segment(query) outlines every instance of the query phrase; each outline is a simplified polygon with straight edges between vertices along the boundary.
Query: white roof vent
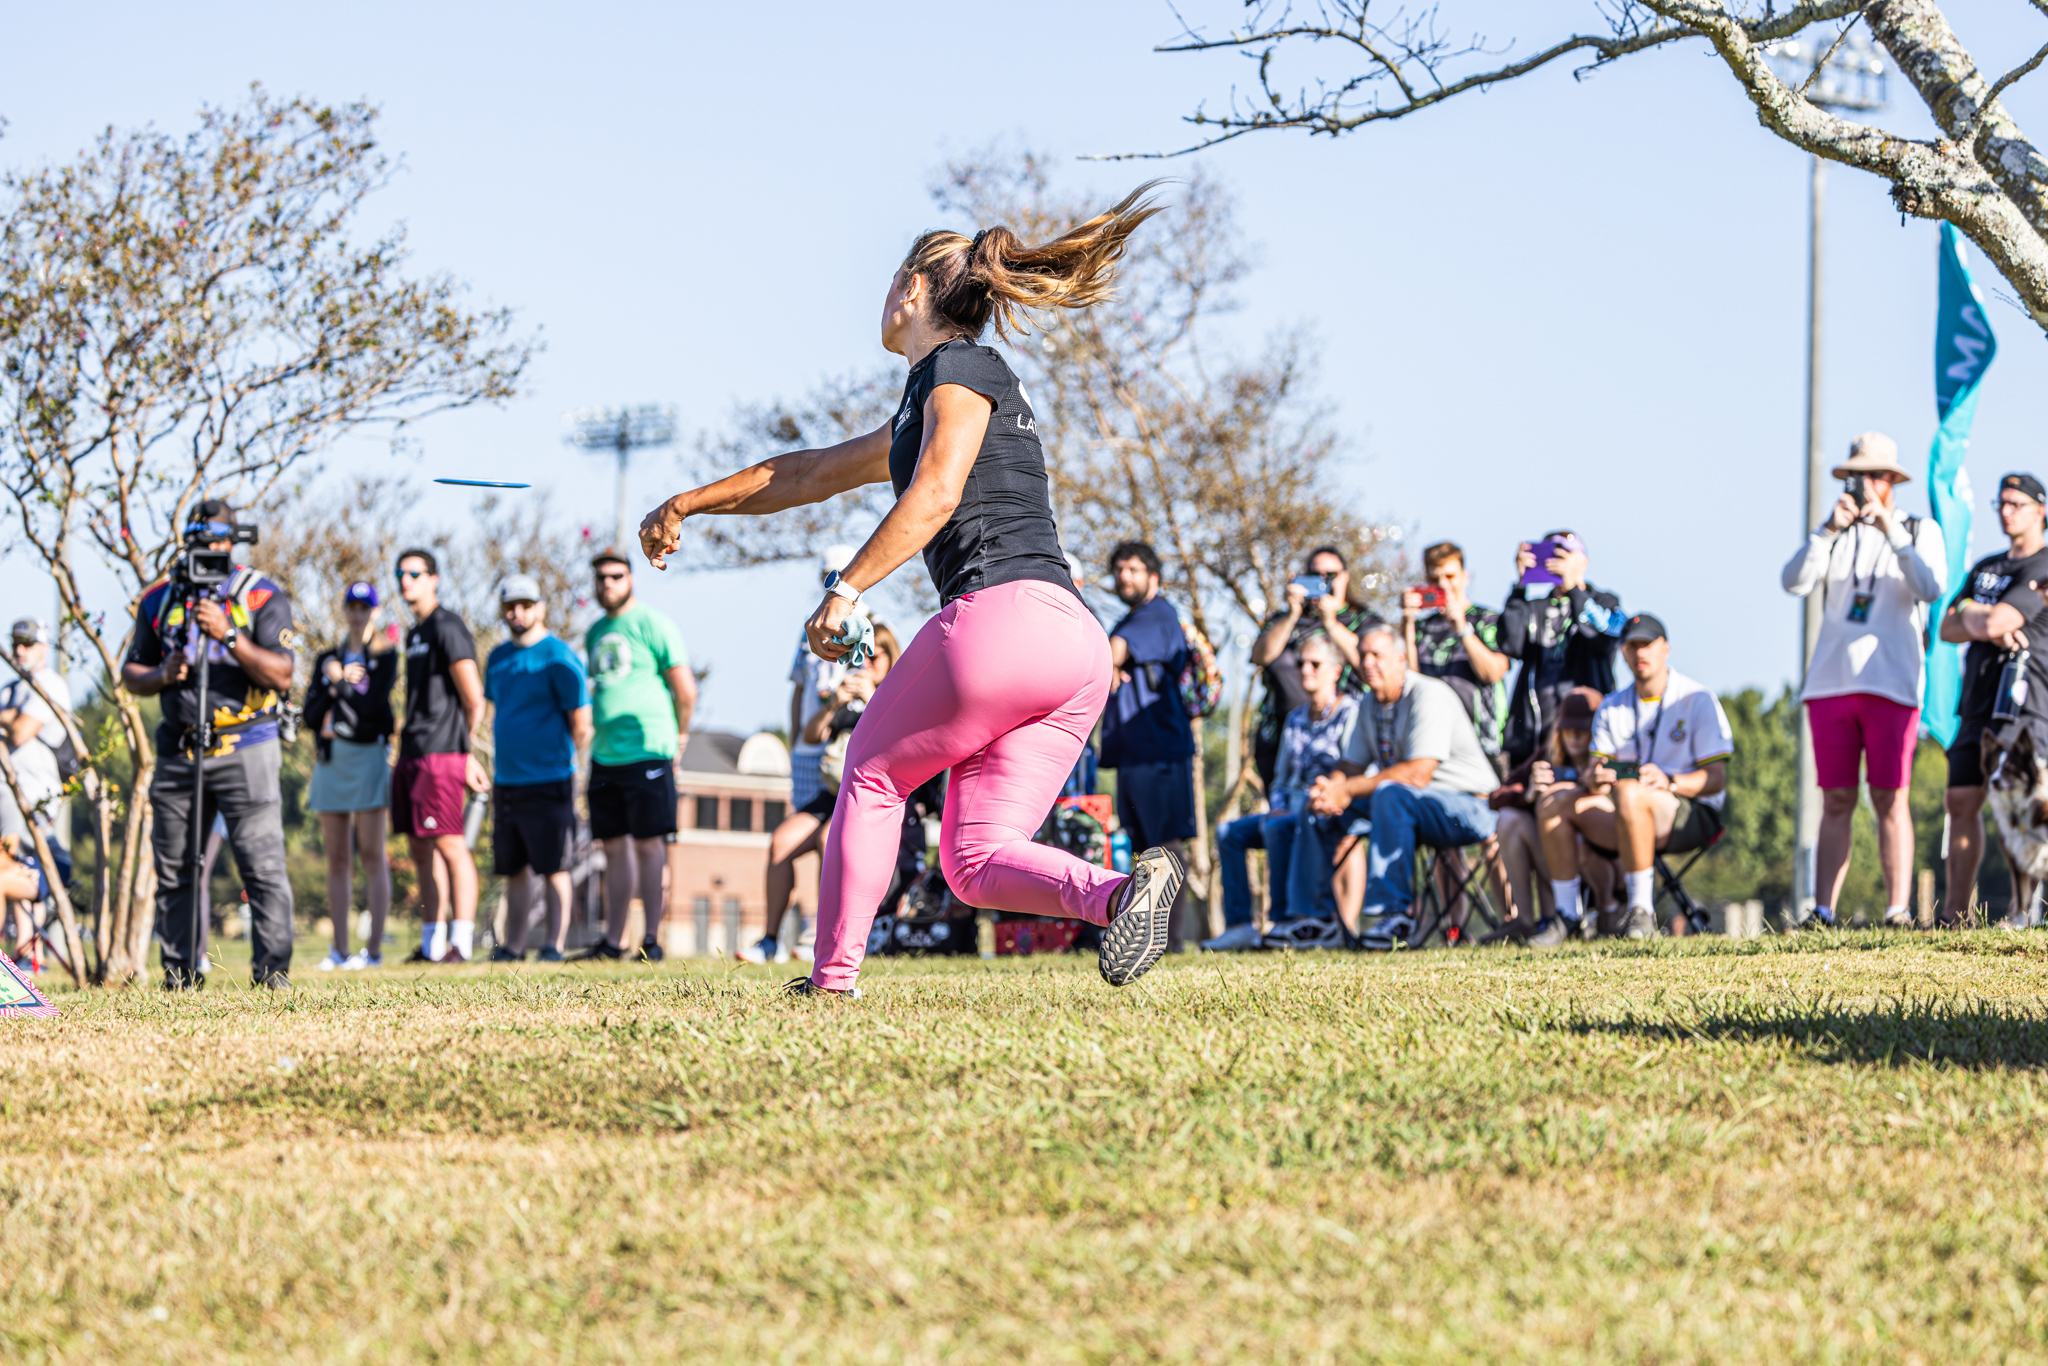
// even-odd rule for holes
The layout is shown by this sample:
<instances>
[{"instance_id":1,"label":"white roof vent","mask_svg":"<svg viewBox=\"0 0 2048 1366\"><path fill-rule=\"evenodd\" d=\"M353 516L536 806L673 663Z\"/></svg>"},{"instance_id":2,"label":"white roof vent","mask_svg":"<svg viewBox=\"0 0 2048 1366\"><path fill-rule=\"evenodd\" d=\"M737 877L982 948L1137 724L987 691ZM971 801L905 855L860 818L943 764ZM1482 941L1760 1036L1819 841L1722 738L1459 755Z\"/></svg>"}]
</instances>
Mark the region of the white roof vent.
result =
<instances>
[{"instance_id":1,"label":"white roof vent","mask_svg":"<svg viewBox=\"0 0 2048 1366\"><path fill-rule=\"evenodd\" d=\"M744 775L770 777L788 777L791 773L791 762L789 753L781 740L772 733L764 731L752 735L742 744L736 763L738 772Z\"/></svg>"}]
</instances>

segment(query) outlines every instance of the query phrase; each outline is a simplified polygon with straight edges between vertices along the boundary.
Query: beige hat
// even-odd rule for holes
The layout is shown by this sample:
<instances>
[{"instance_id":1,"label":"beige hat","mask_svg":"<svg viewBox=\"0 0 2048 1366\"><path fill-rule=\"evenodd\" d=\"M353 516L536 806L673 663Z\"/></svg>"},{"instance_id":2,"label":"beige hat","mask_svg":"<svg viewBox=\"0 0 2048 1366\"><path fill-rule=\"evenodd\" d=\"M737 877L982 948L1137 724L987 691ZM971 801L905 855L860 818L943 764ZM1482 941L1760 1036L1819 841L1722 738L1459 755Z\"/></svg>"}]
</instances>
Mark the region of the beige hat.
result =
<instances>
[{"instance_id":1,"label":"beige hat","mask_svg":"<svg viewBox=\"0 0 2048 1366\"><path fill-rule=\"evenodd\" d=\"M1833 477L1844 478L1853 474L1889 474L1900 482L1910 481L1912 477L1898 462L1897 444L1888 436L1878 432L1865 432L1852 440L1849 460L1833 468Z\"/></svg>"}]
</instances>

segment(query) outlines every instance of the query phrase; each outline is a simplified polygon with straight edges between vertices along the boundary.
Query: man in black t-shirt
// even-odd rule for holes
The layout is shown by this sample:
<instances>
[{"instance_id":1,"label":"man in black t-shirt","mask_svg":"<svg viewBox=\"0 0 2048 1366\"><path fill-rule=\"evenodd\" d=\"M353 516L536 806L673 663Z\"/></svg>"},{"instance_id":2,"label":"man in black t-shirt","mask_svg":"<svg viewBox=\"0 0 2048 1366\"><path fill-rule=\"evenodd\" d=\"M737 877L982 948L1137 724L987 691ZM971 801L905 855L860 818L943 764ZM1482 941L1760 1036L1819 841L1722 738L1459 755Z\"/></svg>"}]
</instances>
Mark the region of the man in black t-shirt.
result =
<instances>
[{"instance_id":1,"label":"man in black t-shirt","mask_svg":"<svg viewBox=\"0 0 2048 1366\"><path fill-rule=\"evenodd\" d=\"M2025 660L2012 698L2022 718L2048 720L2048 561L2048 490L2030 474L2014 473L2001 479L1996 505L2009 550L1983 558L1970 570L1940 623L1941 640L1967 644L1958 710L1960 726L1948 755L1949 858L1942 924L1955 927L1970 904L1983 848L1982 810L1986 793L1981 761L1981 740L1998 704L2007 663Z\"/></svg>"},{"instance_id":2,"label":"man in black t-shirt","mask_svg":"<svg viewBox=\"0 0 2048 1366\"><path fill-rule=\"evenodd\" d=\"M239 564L227 581L188 605L165 579L142 596L120 681L134 696L160 696L163 720L156 733L157 763L149 794L153 816L152 844L157 876L157 926L166 988L192 988L204 981L200 931L188 874L192 830L209 828L217 813L226 824L252 914L252 977L261 987L286 988L292 951L293 897L286 874L277 722L292 680L296 639L289 600L274 582ZM233 551L232 512L223 501L211 498L199 505L188 528L214 533L208 550ZM203 760L193 758L200 715L196 665L202 648L208 665L206 712L213 731ZM192 811L199 762L203 764L203 811Z\"/></svg>"},{"instance_id":3,"label":"man in black t-shirt","mask_svg":"<svg viewBox=\"0 0 2048 1366\"><path fill-rule=\"evenodd\" d=\"M490 782L472 752L474 736L482 721L484 697L473 637L461 619L438 603L438 567L431 552L415 548L401 553L396 564L399 592L416 620L406 637L406 711L391 792L392 829L409 837L423 910L422 942L408 962L468 962L472 956L478 889L476 867L463 830L466 794L486 792ZM453 917L452 929L431 869L437 857L445 867Z\"/></svg>"}]
</instances>

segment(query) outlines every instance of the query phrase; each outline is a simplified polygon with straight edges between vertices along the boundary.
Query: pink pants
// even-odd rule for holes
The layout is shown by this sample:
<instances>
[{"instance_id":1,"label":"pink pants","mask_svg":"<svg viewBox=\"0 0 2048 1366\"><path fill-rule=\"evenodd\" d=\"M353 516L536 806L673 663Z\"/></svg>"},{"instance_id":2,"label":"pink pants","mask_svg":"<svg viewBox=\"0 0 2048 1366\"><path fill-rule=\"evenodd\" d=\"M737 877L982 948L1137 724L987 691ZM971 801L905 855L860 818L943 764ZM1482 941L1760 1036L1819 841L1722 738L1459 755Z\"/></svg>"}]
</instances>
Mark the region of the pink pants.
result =
<instances>
[{"instance_id":1,"label":"pink pants","mask_svg":"<svg viewBox=\"0 0 2048 1366\"><path fill-rule=\"evenodd\" d=\"M925 625L876 691L853 734L823 859L813 980L819 987L842 990L855 982L873 920L894 875L904 805L910 793L943 770L951 769L942 821L941 866L955 895L973 906L1106 923L1109 897L1125 876L1032 841L1057 798L1106 702L1111 655L1101 626L1071 592L1045 582L1018 581L963 595Z\"/></svg>"},{"instance_id":2,"label":"pink pants","mask_svg":"<svg viewBox=\"0 0 2048 1366\"><path fill-rule=\"evenodd\" d=\"M1867 783L1873 789L1903 789L1910 784L1920 710L1874 694L1845 694L1811 700L1806 703L1816 760L1817 785L1824 789L1856 789L1860 783L1859 760L1867 761Z\"/></svg>"}]
</instances>

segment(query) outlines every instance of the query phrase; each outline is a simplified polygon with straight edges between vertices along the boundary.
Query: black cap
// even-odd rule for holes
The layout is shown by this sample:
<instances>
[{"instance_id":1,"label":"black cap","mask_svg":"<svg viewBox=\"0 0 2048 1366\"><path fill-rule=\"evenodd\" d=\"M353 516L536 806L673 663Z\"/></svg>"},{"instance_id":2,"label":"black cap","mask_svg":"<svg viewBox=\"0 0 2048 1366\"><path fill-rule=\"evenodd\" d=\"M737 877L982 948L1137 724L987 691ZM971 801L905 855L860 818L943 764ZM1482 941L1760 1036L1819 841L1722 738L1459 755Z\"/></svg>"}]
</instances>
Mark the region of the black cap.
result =
<instances>
[{"instance_id":1,"label":"black cap","mask_svg":"<svg viewBox=\"0 0 2048 1366\"><path fill-rule=\"evenodd\" d=\"M1668 639L1668 634L1662 622L1655 616L1646 613L1633 616L1625 623L1621 636L1622 643L1643 642L1660 639Z\"/></svg>"},{"instance_id":2,"label":"black cap","mask_svg":"<svg viewBox=\"0 0 2048 1366\"><path fill-rule=\"evenodd\" d=\"M606 547L593 556L589 562L593 568L606 563L614 563L625 567L630 571L633 567L631 561L614 547Z\"/></svg>"},{"instance_id":3,"label":"black cap","mask_svg":"<svg viewBox=\"0 0 2048 1366\"><path fill-rule=\"evenodd\" d=\"M2001 491L2009 489L2020 491L2035 502L2048 504L2048 491L2039 480L2030 474L2020 473L2011 473L2002 478L1999 485Z\"/></svg>"},{"instance_id":4,"label":"black cap","mask_svg":"<svg viewBox=\"0 0 2048 1366\"><path fill-rule=\"evenodd\" d=\"M232 511L226 501L218 498L209 498L198 504L190 519L195 522L204 521L227 522L232 520Z\"/></svg>"}]
</instances>

